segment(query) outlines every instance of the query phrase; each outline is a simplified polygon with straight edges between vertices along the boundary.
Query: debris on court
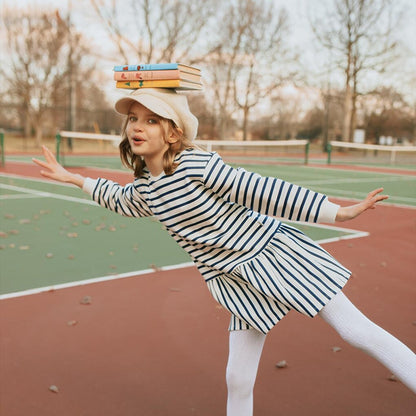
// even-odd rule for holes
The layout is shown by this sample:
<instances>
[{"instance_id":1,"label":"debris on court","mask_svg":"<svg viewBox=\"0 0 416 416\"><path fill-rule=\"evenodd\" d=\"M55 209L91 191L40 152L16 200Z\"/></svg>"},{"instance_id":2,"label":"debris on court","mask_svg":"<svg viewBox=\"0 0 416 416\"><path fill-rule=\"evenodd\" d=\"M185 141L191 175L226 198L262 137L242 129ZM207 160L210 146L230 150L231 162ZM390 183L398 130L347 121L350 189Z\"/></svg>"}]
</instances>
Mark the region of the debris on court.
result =
<instances>
[{"instance_id":1,"label":"debris on court","mask_svg":"<svg viewBox=\"0 0 416 416\"><path fill-rule=\"evenodd\" d=\"M71 320L67 322L67 325L70 326L74 326L78 324L78 321L74 320Z\"/></svg>"},{"instance_id":2,"label":"debris on court","mask_svg":"<svg viewBox=\"0 0 416 416\"><path fill-rule=\"evenodd\" d=\"M388 378L389 381L396 382L398 381L397 377L395 375L391 374Z\"/></svg>"},{"instance_id":3,"label":"debris on court","mask_svg":"<svg viewBox=\"0 0 416 416\"><path fill-rule=\"evenodd\" d=\"M280 369L285 368L288 366L287 362L286 360L282 360L276 363L276 367Z\"/></svg>"},{"instance_id":4,"label":"debris on court","mask_svg":"<svg viewBox=\"0 0 416 416\"><path fill-rule=\"evenodd\" d=\"M332 346L332 351L336 353L337 352L341 351L342 349L341 347L335 346L333 348Z\"/></svg>"},{"instance_id":5,"label":"debris on court","mask_svg":"<svg viewBox=\"0 0 416 416\"><path fill-rule=\"evenodd\" d=\"M50 387L49 385L49 390L54 393L58 393L59 391L58 387L55 385L51 385Z\"/></svg>"},{"instance_id":6,"label":"debris on court","mask_svg":"<svg viewBox=\"0 0 416 416\"><path fill-rule=\"evenodd\" d=\"M67 237L72 238L76 238L78 237L78 233L74 232L75 233L67 233Z\"/></svg>"},{"instance_id":7,"label":"debris on court","mask_svg":"<svg viewBox=\"0 0 416 416\"><path fill-rule=\"evenodd\" d=\"M92 304L92 297L90 296L84 296L82 300L81 299L80 304L84 305L88 305Z\"/></svg>"},{"instance_id":8,"label":"debris on court","mask_svg":"<svg viewBox=\"0 0 416 416\"><path fill-rule=\"evenodd\" d=\"M54 254L53 256L53 253L47 253L46 256L46 258L53 258Z\"/></svg>"},{"instance_id":9,"label":"debris on court","mask_svg":"<svg viewBox=\"0 0 416 416\"><path fill-rule=\"evenodd\" d=\"M19 246L19 249L22 250L29 250L30 248L31 247L27 245L26 245Z\"/></svg>"}]
</instances>

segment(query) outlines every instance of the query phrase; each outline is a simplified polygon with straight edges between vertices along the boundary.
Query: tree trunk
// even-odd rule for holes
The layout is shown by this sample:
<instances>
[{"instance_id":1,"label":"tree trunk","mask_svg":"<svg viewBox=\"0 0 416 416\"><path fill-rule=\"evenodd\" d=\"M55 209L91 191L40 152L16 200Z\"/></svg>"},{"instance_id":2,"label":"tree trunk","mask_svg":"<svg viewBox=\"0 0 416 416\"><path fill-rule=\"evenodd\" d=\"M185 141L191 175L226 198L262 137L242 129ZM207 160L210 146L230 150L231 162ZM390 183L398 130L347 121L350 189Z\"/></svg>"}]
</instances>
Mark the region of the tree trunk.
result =
<instances>
[{"instance_id":1,"label":"tree trunk","mask_svg":"<svg viewBox=\"0 0 416 416\"><path fill-rule=\"evenodd\" d=\"M351 122L352 102L352 94L350 85L347 82L346 87L344 101L343 109L343 113L342 136L342 140L345 141L349 141L350 135Z\"/></svg>"}]
</instances>

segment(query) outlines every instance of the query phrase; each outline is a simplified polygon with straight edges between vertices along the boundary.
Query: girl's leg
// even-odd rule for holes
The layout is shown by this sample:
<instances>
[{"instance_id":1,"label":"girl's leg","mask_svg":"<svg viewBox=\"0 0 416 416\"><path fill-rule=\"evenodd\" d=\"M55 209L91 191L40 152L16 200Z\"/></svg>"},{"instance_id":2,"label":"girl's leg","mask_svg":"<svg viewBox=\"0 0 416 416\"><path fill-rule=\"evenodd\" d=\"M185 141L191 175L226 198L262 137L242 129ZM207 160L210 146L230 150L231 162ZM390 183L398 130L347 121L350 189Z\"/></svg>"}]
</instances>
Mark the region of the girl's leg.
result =
<instances>
[{"instance_id":1,"label":"girl's leg","mask_svg":"<svg viewBox=\"0 0 416 416\"><path fill-rule=\"evenodd\" d=\"M253 390L257 373L258 366L266 335L254 329L247 330L230 331L229 344L229 357L227 367L226 378L228 391L227 412L227 416L251 416L253 413Z\"/></svg>"},{"instance_id":2,"label":"girl's leg","mask_svg":"<svg viewBox=\"0 0 416 416\"><path fill-rule=\"evenodd\" d=\"M363 315L348 299L341 291L319 312L319 315L337 331L343 339L352 345L363 350L375 358L385 366L416 394L416 355L405 345L389 333L375 324Z\"/></svg>"}]
</instances>

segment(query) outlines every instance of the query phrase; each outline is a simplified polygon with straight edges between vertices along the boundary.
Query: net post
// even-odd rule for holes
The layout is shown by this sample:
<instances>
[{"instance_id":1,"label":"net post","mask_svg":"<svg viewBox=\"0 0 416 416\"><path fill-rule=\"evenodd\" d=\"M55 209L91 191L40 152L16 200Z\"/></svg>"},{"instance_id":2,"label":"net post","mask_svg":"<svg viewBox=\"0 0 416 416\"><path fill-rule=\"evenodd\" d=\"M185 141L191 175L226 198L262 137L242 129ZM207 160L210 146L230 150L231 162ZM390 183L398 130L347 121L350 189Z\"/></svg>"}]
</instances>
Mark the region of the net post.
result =
<instances>
[{"instance_id":1,"label":"net post","mask_svg":"<svg viewBox=\"0 0 416 416\"><path fill-rule=\"evenodd\" d=\"M327 158L327 163L328 165L331 164L331 159L332 145L328 142L326 146Z\"/></svg>"},{"instance_id":2,"label":"net post","mask_svg":"<svg viewBox=\"0 0 416 416\"><path fill-rule=\"evenodd\" d=\"M0 129L0 138L1 156L1 166L5 166L5 159L4 142L4 130L2 129Z\"/></svg>"},{"instance_id":3,"label":"net post","mask_svg":"<svg viewBox=\"0 0 416 416\"><path fill-rule=\"evenodd\" d=\"M59 130L56 134L55 138L56 140L56 159L59 164L60 162L60 147L62 138L59 132Z\"/></svg>"},{"instance_id":4,"label":"net post","mask_svg":"<svg viewBox=\"0 0 416 416\"><path fill-rule=\"evenodd\" d=\"M305 157L304 164L307 165L308 163L309 155L309 151L310 143L308 139L305 145Z\"/></svg>"}]
</instances>

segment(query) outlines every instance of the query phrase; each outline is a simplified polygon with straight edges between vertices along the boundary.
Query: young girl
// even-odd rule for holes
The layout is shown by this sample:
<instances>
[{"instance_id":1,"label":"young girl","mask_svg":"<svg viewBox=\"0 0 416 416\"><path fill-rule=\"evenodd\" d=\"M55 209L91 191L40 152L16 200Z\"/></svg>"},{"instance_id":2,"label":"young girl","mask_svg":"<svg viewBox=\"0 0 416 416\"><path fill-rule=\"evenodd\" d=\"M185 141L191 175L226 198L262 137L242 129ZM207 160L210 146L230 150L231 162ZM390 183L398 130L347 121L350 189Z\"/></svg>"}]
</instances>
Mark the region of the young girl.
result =
<instances>
[{"instance_id":1,"label":"young girl","mask_svg":"<svg viewBox=\"0 0 416 416\"><path fill-rule=\"evenodd\" d=\"M46 161L33 160L44 169L40 173L49 178L77 185L90 194L97 203L124 216L138 217L153 216L163 223L170 234L192 258L204 278L213 297L231 313L227 383L228 393L227 416L247 416L253 413L253 389L262 348L268 331L292 309L311 317L318 315L331 325L345 340L376 358L388 368L411 389L416 393L416 355L397 339L367 319L341 292L351 273L314 242L298 230L282 223L277 218L314 222L331 222L352 219L384 199L381 188L370 192L362 202L344 208L330 202L326 196L278 179L265 177L226 165L218 154L198 150L191 144L196 135L198 122L189 109L186 97L172 90L162 89L140 89L116 102L116 111L127 116L123 129L120 147L121 158L125 164L134 170L135 180L124 187L105 179L95 180L71 173L63 168L47 148L42 148Z\"/></svg>"}]
</instances>

